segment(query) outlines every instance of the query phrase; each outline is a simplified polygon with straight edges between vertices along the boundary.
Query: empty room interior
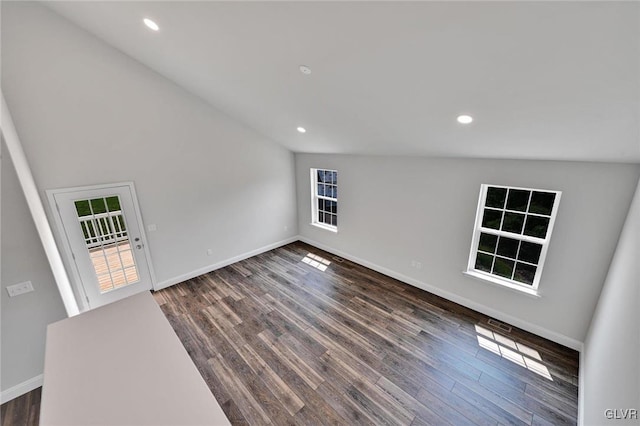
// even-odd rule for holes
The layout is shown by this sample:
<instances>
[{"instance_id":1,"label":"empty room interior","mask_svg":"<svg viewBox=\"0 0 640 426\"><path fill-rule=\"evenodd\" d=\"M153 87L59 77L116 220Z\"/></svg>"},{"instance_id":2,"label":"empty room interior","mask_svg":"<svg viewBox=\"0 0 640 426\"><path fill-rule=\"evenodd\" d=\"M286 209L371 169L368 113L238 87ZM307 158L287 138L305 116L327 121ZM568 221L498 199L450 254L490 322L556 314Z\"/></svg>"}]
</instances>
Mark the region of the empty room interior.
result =
<instances>
[{"instance_id":1,"label":"empty room interior","mask_svg":"<svg viewBox=\"0 0 640 426\"><path fill-rule=\"evenodd\" d=\"M391 425L640 425L640 2L276 1L1 1L0 6L2 114L1 197L1 425Z\"/></svg>"}]
</instances>

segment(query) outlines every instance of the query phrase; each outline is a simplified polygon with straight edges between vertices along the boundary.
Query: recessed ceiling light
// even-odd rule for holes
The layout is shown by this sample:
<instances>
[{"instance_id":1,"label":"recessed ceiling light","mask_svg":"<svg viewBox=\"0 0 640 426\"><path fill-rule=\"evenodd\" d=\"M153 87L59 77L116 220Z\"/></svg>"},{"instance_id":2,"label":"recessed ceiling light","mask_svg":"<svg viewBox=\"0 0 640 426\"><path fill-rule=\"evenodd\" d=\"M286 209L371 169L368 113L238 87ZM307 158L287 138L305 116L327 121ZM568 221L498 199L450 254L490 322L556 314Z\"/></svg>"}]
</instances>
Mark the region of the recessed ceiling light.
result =
<instances>
[{"instance_id":1,"label":"recessed ceiling light","mask_svg":"<svg viewBox=\"0 0 640 426\"><path fill-rule=\"evenodd\" d=\"M297 127L297 131L300 133L306 133L306 129L303 127Z\"/></svg>"},{"instance_id":2,"label":"recessed ceiling light","mask_svg":"<svg viewBox=\"0 0 640 426\"><path fill-rule=\"evenodd\" d=\"M473 117L472 117L468 115L460 115L457 117L457 121L462 124L469 124L473 121Z\"/></svg>"},{"instance_id":3,"label":"recessed ceiling light","mask_svg":"<svg viewBox=\"0 0 640 426\"><path fill-rule=\"evenodd\" d=\"M146 26L150 29L154 31L158 31L159 29L159 27L157 23L152 20L148 18L144 18L143 21Z\"/></svg>"},{"instance_id":4,"label":"recessed ceiling light","mask_svg":"<svg viewBox=\"0 0 640 426\"><path fill-rule=\"evenodd\" d=\"M310 75L311 73L311 69L308 67L304 65L301 65L299 68L302 73L306 75Z\"/></svg>"}]
</instances>

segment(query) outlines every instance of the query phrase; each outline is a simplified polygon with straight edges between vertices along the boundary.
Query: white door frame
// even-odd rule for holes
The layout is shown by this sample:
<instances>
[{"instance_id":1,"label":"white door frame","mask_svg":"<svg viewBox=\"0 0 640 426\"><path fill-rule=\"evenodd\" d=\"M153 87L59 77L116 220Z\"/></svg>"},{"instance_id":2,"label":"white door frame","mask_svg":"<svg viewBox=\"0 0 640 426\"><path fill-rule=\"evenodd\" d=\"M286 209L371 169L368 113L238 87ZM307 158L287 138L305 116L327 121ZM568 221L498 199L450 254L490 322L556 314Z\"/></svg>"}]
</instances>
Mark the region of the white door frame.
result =
<instances>
[{"instance_id":1,"label":"white door frame","mask_svg":"<svg viewBox=\"0 0 640 426\"><path fill-rule=\"evenodd\" d=\"M85 292L79 271L73 257L70 243L68 240L55 199L55 195L65 193L92 190L106 189L116 187L128 187L132 196L136 219L139 224L140 235L151 281L152 289L156 289L157 280L151 260L151 256L148 245L145 229L140 210L137 195L133 181L121 182L68 188L50 189L45 191L56 227L56 231L62 246L63 257L71 270L72 284L76 298L79 306L81 312L89 310L88 298Z\"/></svg>"}]
</instances>

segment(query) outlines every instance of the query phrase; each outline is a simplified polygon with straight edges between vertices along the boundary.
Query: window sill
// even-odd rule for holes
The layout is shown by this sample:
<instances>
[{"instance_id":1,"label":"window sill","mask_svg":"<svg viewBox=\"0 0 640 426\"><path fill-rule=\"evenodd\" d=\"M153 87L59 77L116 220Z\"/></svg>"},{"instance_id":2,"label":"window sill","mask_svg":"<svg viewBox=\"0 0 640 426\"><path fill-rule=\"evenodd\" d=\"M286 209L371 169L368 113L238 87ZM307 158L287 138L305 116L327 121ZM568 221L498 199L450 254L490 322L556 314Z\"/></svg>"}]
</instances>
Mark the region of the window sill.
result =
<instances>
[{"instance_id":1,"label":"window sill","mask_svg":"<svg viewBox=\"0 0 640 426\"><path fill-rule=\"evenodd\" d=\"M480 281L512 290L530 297L537 298L543 297L538 290L526 288L500 279L496 277L491 276L474 271L463 271L463 275L464 274Z\"/></svg>"},{"instance_id":2,"label":"window sill","mask_svg":"<svg viewBox=\"0 0 640 426\"><path fill-rule=\"evenodd\" d=\"M321 229L337 233L338 231L337 227L313 222L309 224L316 227L317 227Z\"/></svg>"}]
</instances>

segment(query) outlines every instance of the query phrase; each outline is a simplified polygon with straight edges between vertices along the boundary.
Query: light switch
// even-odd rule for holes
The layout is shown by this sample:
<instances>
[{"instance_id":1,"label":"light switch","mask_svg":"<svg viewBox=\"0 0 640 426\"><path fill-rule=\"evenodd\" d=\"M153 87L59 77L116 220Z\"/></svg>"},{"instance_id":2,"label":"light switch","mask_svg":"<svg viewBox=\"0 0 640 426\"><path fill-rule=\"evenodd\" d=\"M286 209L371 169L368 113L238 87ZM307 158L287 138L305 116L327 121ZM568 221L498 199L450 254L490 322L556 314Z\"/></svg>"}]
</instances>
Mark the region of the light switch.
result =
<instances>
[{"instance_id":1,"label":"light switch","mask_svg":"<svg viewBox=\"0 0 640 426\"><path fill-rule=\"evenodd\" d=\"M147 226L147 230L150 232L153 232L157 230L157 225L155 224L151 224Z\"/></svg>"},{"instance_id":2,"label":"light switch","mask_svg":"<svg viewBox=\"0 0 640 426\"><path fill-rule=\"evenodd\" d=\"M34 291L34 289L31 282L29 281L25 281L27 282L20 283L13 285L7 287L7 290L10 297L13 297L22 294Z\"/></svg>"}]
</instances>

